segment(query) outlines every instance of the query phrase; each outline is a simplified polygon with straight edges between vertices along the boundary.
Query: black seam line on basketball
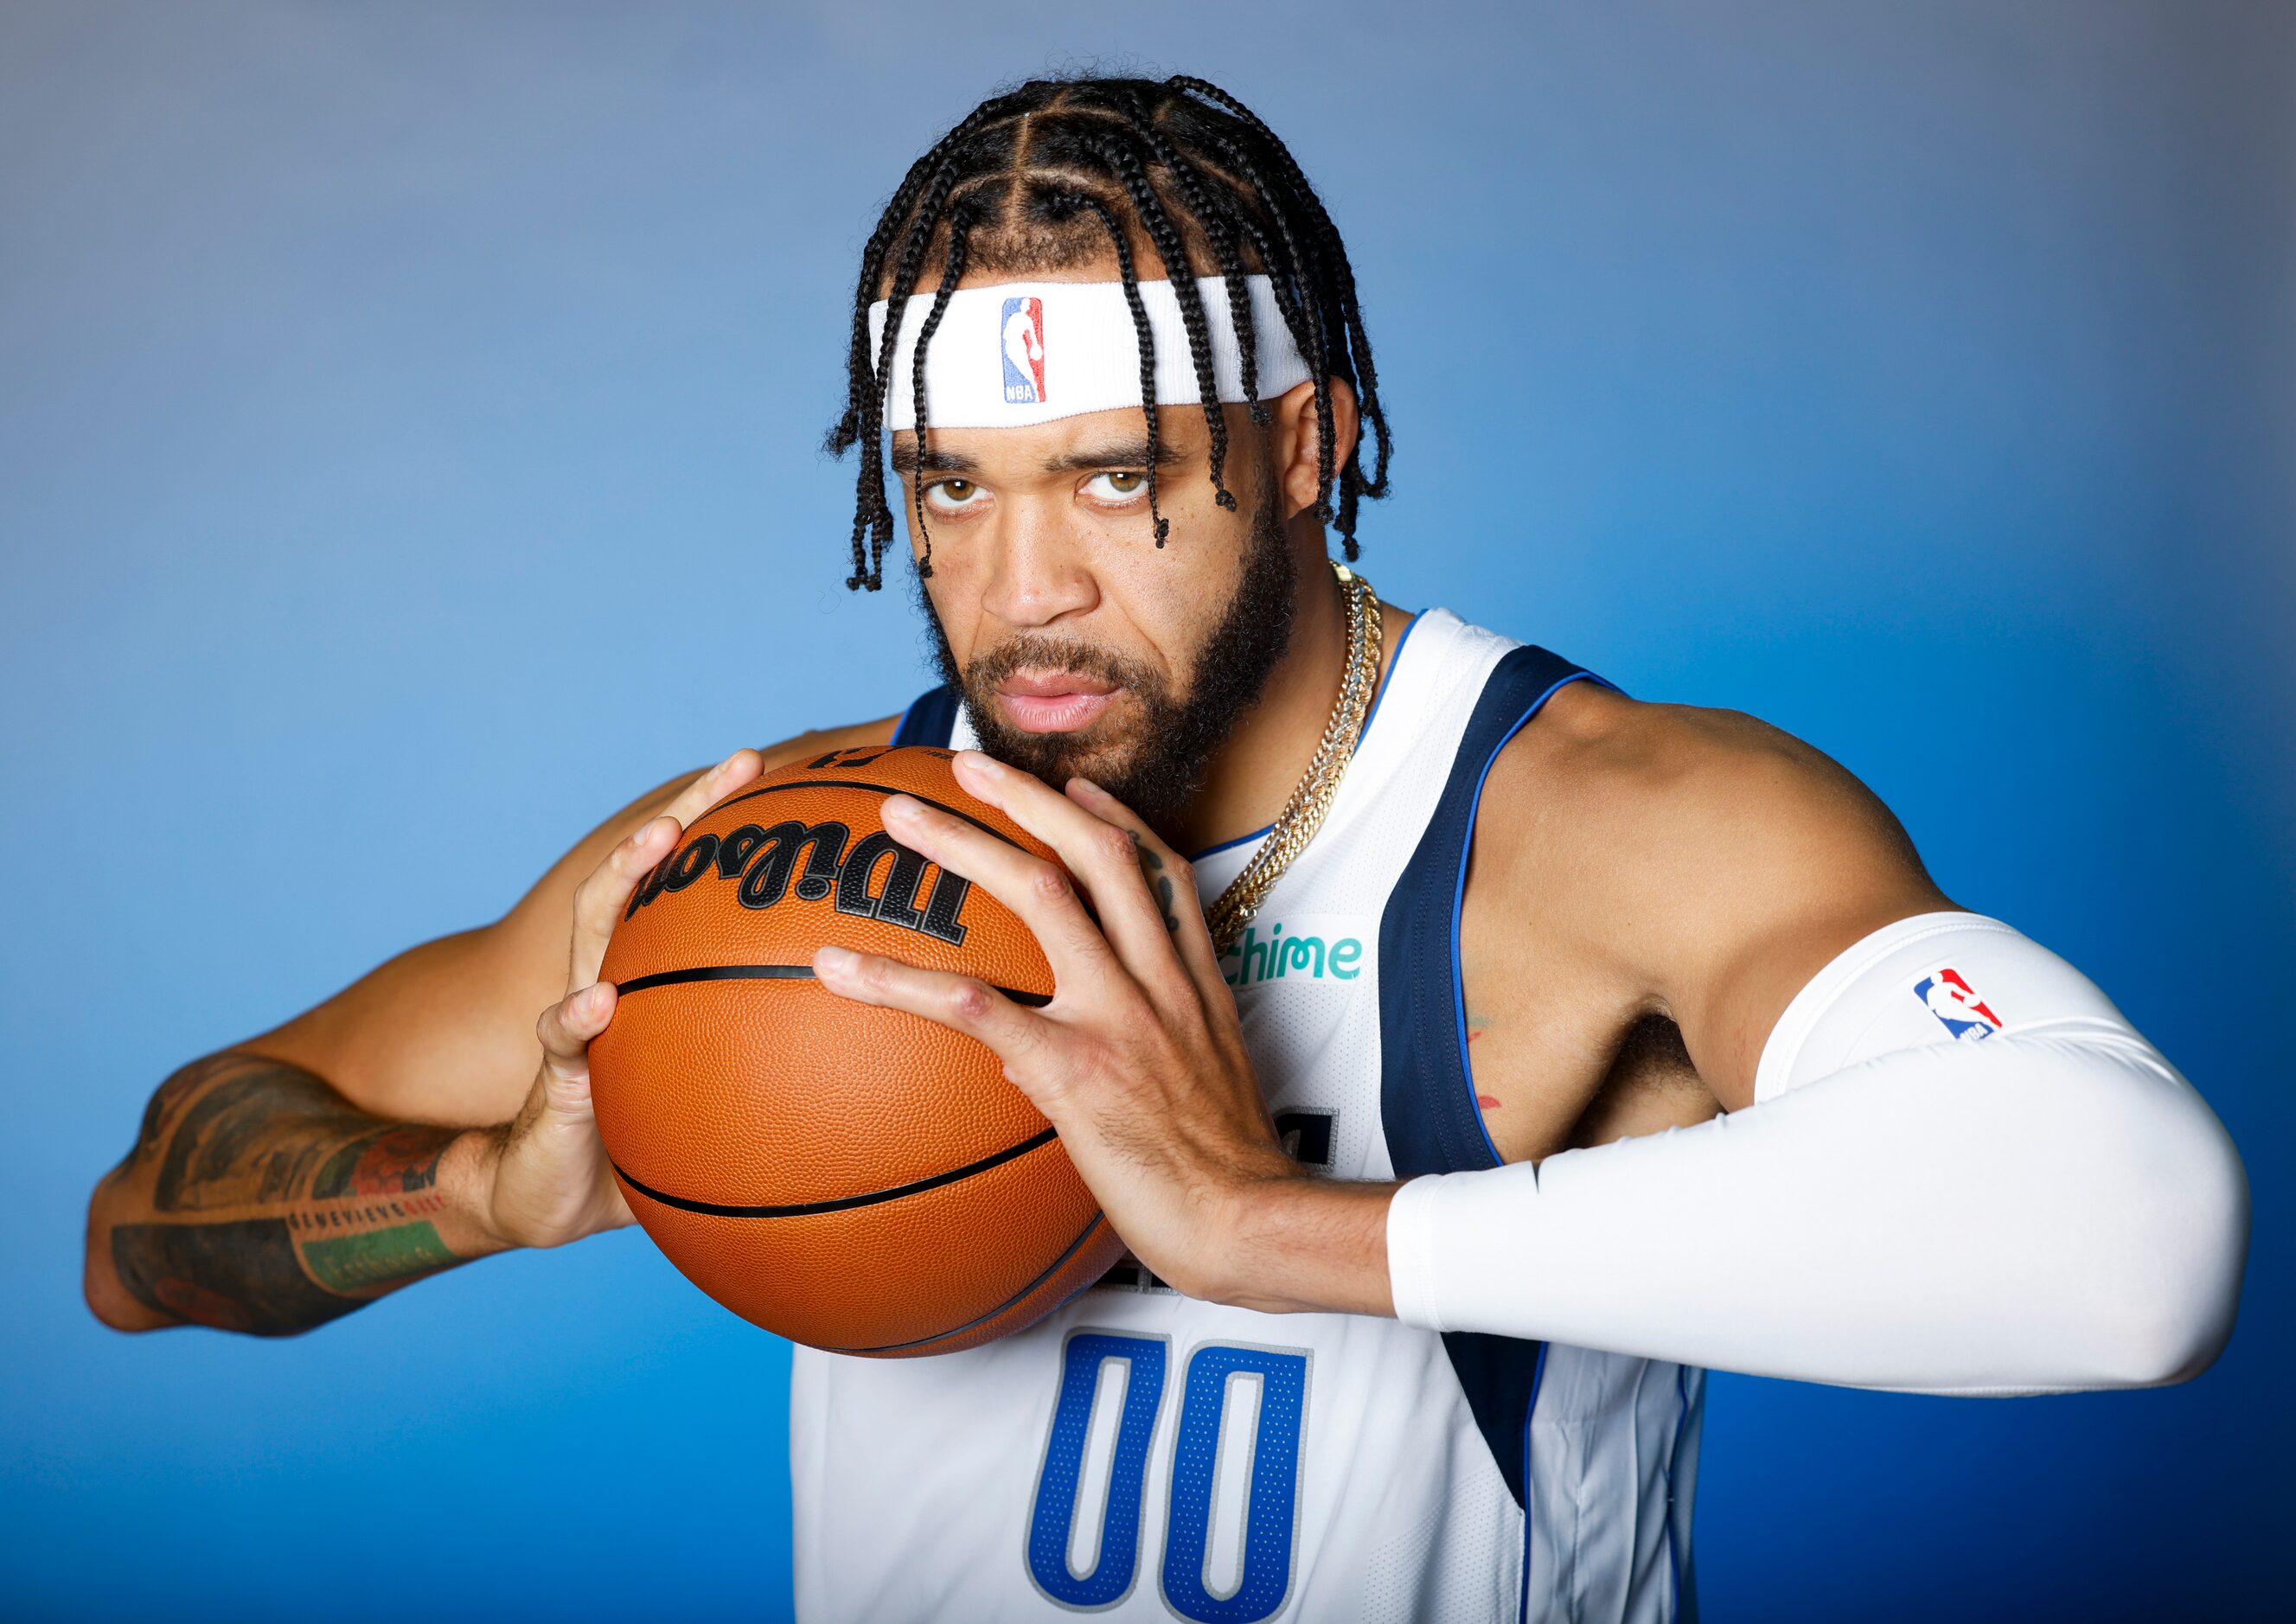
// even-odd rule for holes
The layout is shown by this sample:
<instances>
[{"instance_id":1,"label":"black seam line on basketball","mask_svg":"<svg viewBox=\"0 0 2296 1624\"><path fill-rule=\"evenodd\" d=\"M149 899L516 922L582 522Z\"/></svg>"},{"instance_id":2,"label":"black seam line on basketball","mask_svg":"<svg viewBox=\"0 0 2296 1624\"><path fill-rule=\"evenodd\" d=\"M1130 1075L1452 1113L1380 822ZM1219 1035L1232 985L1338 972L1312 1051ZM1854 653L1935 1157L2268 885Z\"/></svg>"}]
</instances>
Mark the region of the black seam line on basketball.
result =
<instances>
[{"instance_id":1,"label":"black seam line on basketball","mask_svg":"<svg viewBox=\"0 0 2296 1624\"><path fill-rule=\"evenodd\" d=\"M718 980L815 980L816 972L809 965L767 964L700 966L653 973L620 982L617 987L618 997L661 986ZM1049 1005L1052 997L1000 986L993 989L1017 1003L1034 1009Z\"/></svg>"},{"instance_id":2,"label":"black seam line on basketball","mask_svg":"<svg viewBox=\"0 0 2296 1624\"><path fill-rule=\"evenodd\" d=\"M1102 1223L1103 1215L1098 1213L1046 1270L1004 1302L967 1322L932 1335L908 1341L869 1347L829 1347L822 1350L851 1355L865 1355L897 1352L947 1340L976 1327L1004 1313L1029 1298L1072 1258Z\"/></svg>"},{"instance_id":3,"label":"black seam line on basketball","mask_svg":"<svg viewBox=\"0 0 2296 1624\"><path fill-rule=\"evenodd\" d=\"M1056 1129L1050 1128L972 1163L902 1185L820 1202L777 1205L747 1206L707 1202L658 1192L637 1179L616 1161L615 1169L632 1188L660 1204L705 1215L750 1218L774 1218L818 1215L887 1202L953 1184L1010 1161L1055 1141Z\"/></svg>"},{"instance_id":4,"label":"black seam line on basketball","mask_svg":"<svg viewBox=\"0 0 2296 1624\"><path fill-rule=\"evenodd\" d=\"M960 808L906 788L869 781L811 778L786 783L762 786L720 802L701 816L712 816L742 801L763 794L824 787L849 788L881 791L888 795L902 794L956 816L1019 849L1027 849L1011 836Z\"/></svg>"}]
</instances>

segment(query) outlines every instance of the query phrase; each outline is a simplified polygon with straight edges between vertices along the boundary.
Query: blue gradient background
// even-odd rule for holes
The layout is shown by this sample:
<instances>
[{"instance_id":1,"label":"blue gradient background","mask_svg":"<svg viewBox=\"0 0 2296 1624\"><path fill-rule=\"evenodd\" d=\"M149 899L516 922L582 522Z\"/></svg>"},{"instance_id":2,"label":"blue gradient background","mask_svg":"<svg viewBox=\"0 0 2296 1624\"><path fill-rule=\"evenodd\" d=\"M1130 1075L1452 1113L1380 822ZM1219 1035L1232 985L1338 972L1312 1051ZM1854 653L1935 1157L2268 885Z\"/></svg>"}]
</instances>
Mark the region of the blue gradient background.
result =
<instances>
[{"instance_id":1,"label":"blue gradient background","mask_svg":"<svg viewBox=\"0 0 2296 1624\"><path fill-rule=\"evenodd\" d=\"M2215 4L1442 5L928 6L121 4L14 0L0 12L0 1048L11 1149L0 1204L0 1613L20 1618L782 1617L789 1607L784 1349L701 1298L635 1233L469 1267L297 1341L103 1333L77 1297L82 1202L170 1068L311 1004L406 943L489 917L606 809L737 744L896 709L926 680L904 593L857 600L840 586L851 475L814 449L840 393L852 256L908 159L997 80L1102 52L1226 82L1287 135L1349 234L1398 435L1396 497L1367 518L1366 568L1394 601L1445 604L1591 663L1638 693L1749 709L1816 742L1888 799L1957 900L2008 917L2089 970L2209 1095L2246 1151L2257 1218L2243 1324L2217 1369L2181 1390L2005 1403L1883 1397L1725 1376L1714 1382L1696 1538L1711 1620L2228 1616L2268 1609L2291 1509L2289 1087L2296 698L2296 7Z\"/></svg>"}]
</instances>

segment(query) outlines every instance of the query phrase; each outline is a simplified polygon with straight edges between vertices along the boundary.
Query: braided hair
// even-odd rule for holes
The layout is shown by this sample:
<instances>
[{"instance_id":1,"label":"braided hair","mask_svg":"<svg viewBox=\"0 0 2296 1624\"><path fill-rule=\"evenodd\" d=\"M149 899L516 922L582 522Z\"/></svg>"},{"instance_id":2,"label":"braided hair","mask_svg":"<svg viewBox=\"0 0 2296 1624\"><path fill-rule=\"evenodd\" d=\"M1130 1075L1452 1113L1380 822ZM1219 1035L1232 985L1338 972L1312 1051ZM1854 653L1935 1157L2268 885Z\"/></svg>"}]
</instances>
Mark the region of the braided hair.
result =
<instances>
[{"instance_id":1,"label":"braided hair","mask_svg":"<svg viewBox=\"0 0 2296 1624\"><path fill-rule=\"evenodd\" d=\"M1158 508L1153 339L1138 286L1136 242L1163 263L1180 311L1210 436L1210 475L1219 507L1236 509L1225 479L1228 445L1207 318L1193 268L1225 278L1250 422L1270 421L1257 391L1257 345L1245 277L1267 275L1280 315L1313 374L1318 448L1317 520L1338 525L1347 561L1356 561L1358 503L1388 494L1390 439L1350 265L1338 231L1289 149L1243 103L1204 79L1181 76L1160 81L1088 75L1034 79L980 103L914 163L883 209L864 249L852 315L847 407L824 440L833 455L860 447L849 588L879 590L895 521L886 496L882 445L885 406L902 311L935 259L939 272L915 352L913 381L921 455L929 430L923 377L925 349L966 268L1026 275L1098 258L1112 247L1139 343L1149 452L1145 481L1155 545L1165 545L1169 525ZM1354 390L1376 448L1367 474L1357 445L1336 468L1332 380ZM868 309L885 297L893 313L873 355ZM931 575L931 545L920 498L914 521L926 541L921 572Z\"/></svg>"}]
</instances>

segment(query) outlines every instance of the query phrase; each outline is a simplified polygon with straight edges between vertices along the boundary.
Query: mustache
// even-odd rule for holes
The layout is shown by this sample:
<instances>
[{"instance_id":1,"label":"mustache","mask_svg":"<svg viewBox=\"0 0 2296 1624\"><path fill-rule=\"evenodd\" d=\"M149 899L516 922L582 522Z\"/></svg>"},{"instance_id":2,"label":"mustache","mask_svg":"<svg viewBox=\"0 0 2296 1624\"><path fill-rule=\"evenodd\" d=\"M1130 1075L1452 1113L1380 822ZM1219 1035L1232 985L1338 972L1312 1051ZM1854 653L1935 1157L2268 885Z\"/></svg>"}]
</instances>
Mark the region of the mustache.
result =
<instances>
[{"instance_id":1,"label":"mustache","mask_svg":"<svg viewBox=\"0 0 2296 1624\"><path fill-rule=\"evenodd\" d=\"M1087 642L1023 633L974 658L964 668L964 687L974 693L984 692L1008 677L1023 670L1051 670L1070 672L1141 693L1155 693L1160 685L1157 674L1144 663Z\"/></svg>"}]
</instances>

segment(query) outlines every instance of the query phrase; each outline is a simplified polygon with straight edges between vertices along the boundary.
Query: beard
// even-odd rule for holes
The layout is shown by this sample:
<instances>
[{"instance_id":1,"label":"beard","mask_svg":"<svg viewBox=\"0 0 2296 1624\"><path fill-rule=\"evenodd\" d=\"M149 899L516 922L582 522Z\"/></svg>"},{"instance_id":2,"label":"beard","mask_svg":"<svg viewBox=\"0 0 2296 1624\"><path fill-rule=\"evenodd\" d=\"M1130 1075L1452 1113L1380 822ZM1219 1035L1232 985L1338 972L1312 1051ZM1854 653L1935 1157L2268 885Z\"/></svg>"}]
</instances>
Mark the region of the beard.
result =
<instances>
[{"instance_id":1,"label":"beard","mask_svg":"<svg viewBox=\"0 0 2296 1624\"><path fill-rule=\"evenodd\" d=\"M960 668L918 576L912 578L938 671L963 697L984 751L1061 790L1073 775L1090 778L1167 837L1201 785L1212 758L1258 699L1289 644L1295 616L1297 586L1290 550L1268 480L1250 524L1244 562L1237 586L1191 659L1178 687L1147 664L1086 642L1034 633L1019 633ZM1102 723L1072 733L1029 733L1008 726L996 705L996 685L1016 671L1033 668L1075 672L1125 689L1133 709L1117 734Z\"/></svg>"}]
</instances>

